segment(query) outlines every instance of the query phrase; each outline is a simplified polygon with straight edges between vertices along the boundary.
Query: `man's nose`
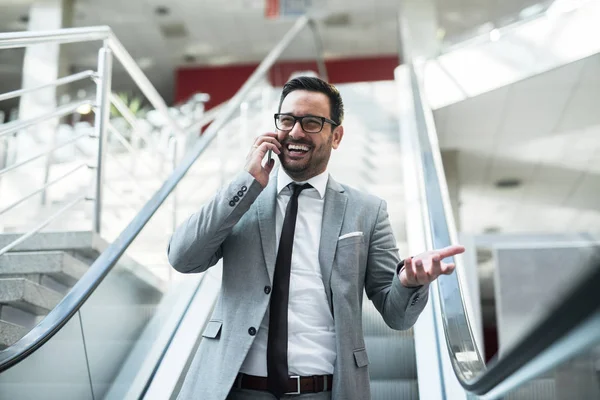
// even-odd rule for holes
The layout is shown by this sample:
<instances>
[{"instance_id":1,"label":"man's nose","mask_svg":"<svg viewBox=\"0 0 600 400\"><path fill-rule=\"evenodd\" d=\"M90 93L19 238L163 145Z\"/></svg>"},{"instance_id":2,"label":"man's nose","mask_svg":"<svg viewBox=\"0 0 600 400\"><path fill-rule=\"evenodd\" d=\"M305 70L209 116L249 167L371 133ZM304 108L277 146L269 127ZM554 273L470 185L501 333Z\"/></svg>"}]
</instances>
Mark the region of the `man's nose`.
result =
<instances>
[{"instance_id":1,"label":"man's nose","mask_svg":"<svg viewBox=\"0 0 600 400\"><path fill-rule=\"evenodd\" d=\"M296 121L292 129L289 133L290 134L288 135L294 139L298 139L304 137L306 134L302 128L301 123L300 121Z\"/></svg>"}]
</instances>

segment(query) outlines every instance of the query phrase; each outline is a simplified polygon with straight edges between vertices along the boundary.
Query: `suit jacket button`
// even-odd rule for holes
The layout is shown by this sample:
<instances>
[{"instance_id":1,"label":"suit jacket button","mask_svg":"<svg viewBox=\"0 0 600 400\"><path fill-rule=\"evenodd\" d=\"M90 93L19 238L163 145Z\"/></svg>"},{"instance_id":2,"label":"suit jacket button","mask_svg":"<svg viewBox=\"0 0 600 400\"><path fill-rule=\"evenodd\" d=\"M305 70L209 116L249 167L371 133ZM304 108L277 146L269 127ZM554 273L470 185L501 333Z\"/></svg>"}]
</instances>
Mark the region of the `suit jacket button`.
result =
<instances>
[{"instance_id":1,"label":"suit jacket button","mask_svg":"<svg viewBox=\"0 0 600 400\"><path fill-rule=\"evenodd\" d=\"M232 200L229 202L229 204L231 207L235 206L236 203Z\"/></svg>"},{"instance_id":2,"label":"suit jacket button","mask_svg":"<svg viewBox=\"0 0 600 400\"><path fill-rule=\"evenodd\" d=\"M247 191L247 187L246 186L242 186L241 189L241 191L246 192Z\"/></svg>"},{"instance_id":3,"label":"suit jacket button","mask_svg":"<svg viewBox=\"0 0 600 400\"><path fill-rule=\"evenodd\" d=\"M249 335L254 336L256 335L256 329L254 327L250 327L248 330Z\"/></svg>"},{"instance_id":4,"label":"suit jacket button","mask_svg":"<svg viewBox=\"0 0 600 400\"><path fill-rule=\"evenodd\" d=\"M241 197L244 195L244 192L240 190L240 191L237 192L237 194L240 198Z\"/></svg>"},{"instance_id":5,"label":"suit jacket button","mask_svg":"<svg viewBox=\"0 0 600 400\"><path fill-rule=\"evenodd\" d=\"M237 202L241 199L237 196L234 196L233 199L234 202Z\"/></svg>"},{"instance_id":6,"label":"suit jacket button","mask_svg":"<svg viewBox=\"0 0 600 400\"><path fill-rule=\"evenodd\" d=\"M271 287L269 286L265 286L264 289L264 293L268 295L269 294L271 293Z\"/></svg>"}]
</instances>

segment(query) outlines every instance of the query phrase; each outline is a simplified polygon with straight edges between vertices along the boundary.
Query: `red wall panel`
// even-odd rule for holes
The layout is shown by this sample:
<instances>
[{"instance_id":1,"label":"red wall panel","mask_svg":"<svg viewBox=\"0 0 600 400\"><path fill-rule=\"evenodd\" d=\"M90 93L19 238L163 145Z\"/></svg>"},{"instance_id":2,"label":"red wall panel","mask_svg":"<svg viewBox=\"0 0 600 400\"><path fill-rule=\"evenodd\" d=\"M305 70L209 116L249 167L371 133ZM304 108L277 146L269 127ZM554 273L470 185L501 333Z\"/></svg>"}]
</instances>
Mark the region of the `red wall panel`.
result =
<instances>
[{"instance_id":1,"label":"red wall panel","mask_svg":"<svg viewBox=\"0 0 600 400\"><path fill-rule=\"evenodd\" d=\"M245 64L214 67L194 67L179 68L176 73L176 102L184 101L191 95L198 92L210 93L211 99L207 105L207 109L231 98L256 68L259 64ZM327 60L326 64L330 82L334 84L370 81L389 80L394 80L394 69L400 64L397 55L376 57ZM286 61L275 64L268 75L272 85L282 86L293 72L304 70L317 71L316 63L312 61Z\"/></svg>"},{"instance_id":2,"label":"red wall panel","mask_svg":"<svg viewBox=\"0 0 600 400\"><path fill-rule=\"evenodd\" d=\"M208 93L211 97L210 101L206 104L208 109L223 102L232 97L235 93L249 77L255 69L257 65L228 65L230 66L211 67L179 68L176 72L176 86L175 101L176 103L187 100L192 95L199 92Z\"/></svg>"}]
</instances>

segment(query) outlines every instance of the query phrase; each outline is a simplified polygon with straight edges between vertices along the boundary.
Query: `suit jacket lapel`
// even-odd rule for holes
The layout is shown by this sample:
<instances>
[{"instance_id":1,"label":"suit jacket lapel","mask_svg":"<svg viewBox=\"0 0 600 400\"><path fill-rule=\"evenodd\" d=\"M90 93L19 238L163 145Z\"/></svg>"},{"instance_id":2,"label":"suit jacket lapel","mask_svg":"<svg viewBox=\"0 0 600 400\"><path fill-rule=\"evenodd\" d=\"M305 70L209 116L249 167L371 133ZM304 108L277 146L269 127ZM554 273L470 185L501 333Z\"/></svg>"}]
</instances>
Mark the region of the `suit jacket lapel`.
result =
<instances>
[{"instance_id":1,"label":"suit jacket lapel","mask_svg":"<svg viewBox=\"0 0 600 400\"><path fill-rule=\"evenodd\" d=\"M324 205L321 235L319 253L319 259L323 281L326 291L330 307L332 309L332 303L330 285L333 263L338 240L341 230L347 202L347 196L344 192L344 188L329 176Z\"/></svg>"},{"instance_id":2,"label":"suit jacket lapel","mask_svg":"<svg viewBox=\"0 0 600 400\"><path fill-rule=\"evenodd\" d=\"M277 195L276 191L277 185L277 175L273 174L270 178L269 183L257 200L257 204L258 220L264 257L270 281L272 284L276 258L276 231L275 227L276 223L276 213Z\"/></svg>"}]
</instances>

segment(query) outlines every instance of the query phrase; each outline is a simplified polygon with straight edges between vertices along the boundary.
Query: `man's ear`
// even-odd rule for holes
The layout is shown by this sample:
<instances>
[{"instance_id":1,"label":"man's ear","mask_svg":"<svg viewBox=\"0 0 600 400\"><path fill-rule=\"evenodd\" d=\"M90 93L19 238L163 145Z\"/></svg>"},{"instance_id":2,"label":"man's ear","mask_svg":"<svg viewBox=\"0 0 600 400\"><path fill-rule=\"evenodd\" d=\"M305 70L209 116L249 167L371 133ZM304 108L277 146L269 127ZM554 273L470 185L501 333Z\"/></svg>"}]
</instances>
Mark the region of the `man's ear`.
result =
<instances>
[{"instance_id":1,"label":"man's ear","mask_svg":"<svg viewBox=\"0 0 600 400\"><path fill-rule=\"evenodd\" d=\"M332 147L333 149L337 149L342 139L344 134L344 130L343 126L340 125L334 129L333 133Z\"/></svg>"}]
</instances>

